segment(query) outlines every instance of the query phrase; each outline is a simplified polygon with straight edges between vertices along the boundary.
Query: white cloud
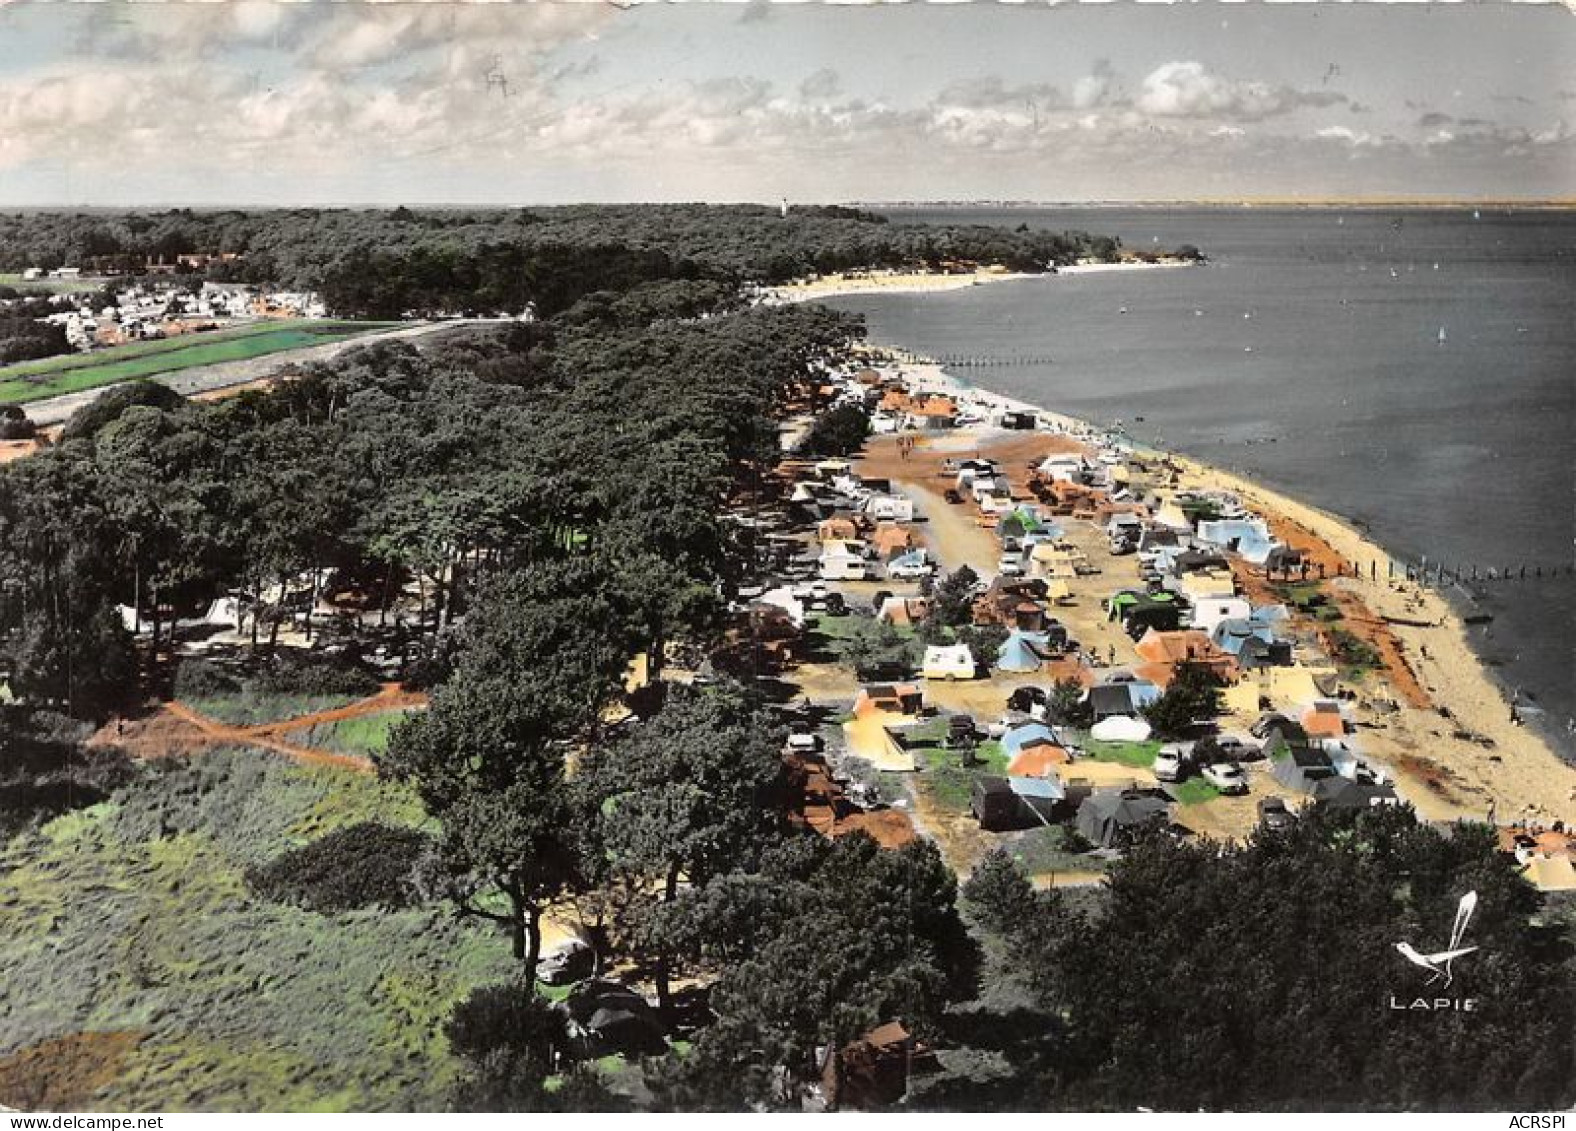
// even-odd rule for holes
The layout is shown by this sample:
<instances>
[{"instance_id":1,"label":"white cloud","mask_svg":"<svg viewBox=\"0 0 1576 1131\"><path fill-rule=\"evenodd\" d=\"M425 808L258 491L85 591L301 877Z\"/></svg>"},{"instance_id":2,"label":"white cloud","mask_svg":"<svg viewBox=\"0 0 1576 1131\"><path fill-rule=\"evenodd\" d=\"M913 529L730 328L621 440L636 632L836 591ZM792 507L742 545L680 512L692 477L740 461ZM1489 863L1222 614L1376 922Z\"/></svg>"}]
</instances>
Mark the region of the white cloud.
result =
<instances>
[{"instance_id":1,"label":"white cloud","mask_svg":"<svg viewBox=\"0 0 1576 1131\"><path fill-rule=\"evenodd\" d=\"M1078 79L1073 86L1072 97L1073 106L1080 110L1086 110L1103 105L1115 95L1117 82L1117 76L1109 60L1102 59L1096 61L1090 74Z\"/></svg>"},{"instance_id":2,"label":"white cloud","mask_svg":"<svg viewBox=\"0 0 1576 1131\"><path fill-rule=\"evenodd\" d=\"M1239 121L1257 121L1286 114L1305 107L1324 107L1345 103L1347 97L1334 91L1303 91L1256 81L1231 80L1212 73L1197 61L1172 61L1157 67L1142 80L1136 103L1138 109L1153 116L1167 118L1221 118Z\"/></svg>"}]
</instances>

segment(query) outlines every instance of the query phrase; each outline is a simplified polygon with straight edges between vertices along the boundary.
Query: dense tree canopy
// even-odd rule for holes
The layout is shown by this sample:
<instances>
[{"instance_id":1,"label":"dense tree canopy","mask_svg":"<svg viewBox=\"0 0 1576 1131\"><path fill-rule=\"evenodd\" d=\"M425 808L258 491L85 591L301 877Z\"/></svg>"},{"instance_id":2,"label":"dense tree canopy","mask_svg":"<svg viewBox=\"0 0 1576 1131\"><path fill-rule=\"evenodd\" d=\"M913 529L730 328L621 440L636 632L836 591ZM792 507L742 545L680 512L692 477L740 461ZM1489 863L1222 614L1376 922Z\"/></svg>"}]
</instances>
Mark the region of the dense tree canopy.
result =
<instances>
[{"instance_id":1,"label":"dense tree canopy","mask_svg":"<svg viewBox=\"0 0 1576 1131\"><path fill-rule=\"evenodd\" d=\"M861 834L829 842L807 835L793 838L768 856L759 871L722 876L675 902L668 918L673 937L724 968L712 996L720 1020L702 1033L693 1051L681 1060L656 1067L654 1084L666 1103L677 1107L734 1109L755 1105L791 1105L795 1100L791 1086L815 1077L817 1046L841 1045L894 1018L920 1034L931 1030L949 999L970 992L974 952L955 910L956 880L933 843L923 840L897 850L883 849Z\"/></svg>"},{"instance_id":2,"label":"dense tree canopy","mask_svg":"<svg viewBox=\"0 0 1576 1131\"><path fill-rule=\"evenodd\" d=\"M363 210L305 209L257 212L173 210L155 213L32 212L0 215L0 270L69 264L100 270L139 270L149 262L194 252L221 257L191 268L213 277L321 290L336 313L378 315L407 313L521 311L529 302L543 315L564 311L597 292L623 291L666 280L708 279L723 284L782 282L797 276L878 267L939 267L958 262L1001 263L1015 270L1038 271L1085 256L1114 258L1118 244L1106 237L979 225L896 224L870 213L835 207L795 207L786 219L765 206L673 205L583 205L523 210Z\"/></svg>"},{"instance_id":3,"label":"dense tree canopy","mask_svg":"<svg viewBox=\"0 0 1576 1131\"><path fill-rule=\"evenodd\" d=\"M1022 914L1022 887L999 877L970 886L970 898L986 899L985 918L1012 936L1008 954L1032 987L1046 1032L1058 1035L1051 1064L1025 1074L1025 1102L1095 1108L1145 1106L1170 1110L1543 1109L1570 1105L1576 1060L1576 1012L1569 940L1540 910L1543 897L1505 863L1487 826L1420 824L1408 809L1381 807L1362 811L1311 810L1286 832L1261 832L1245 846L1182 842L1160 834L1137 845L1110 872L1108 896L1093 913L1076 913L1057 895L1041 895L1034 914ZM1477 904L1465 941L1479 949L1457 964L1448 989L1396 953L1399 941L1432 951L1447 942L1460 898L1475 891ZM1441 997L1473 1007L1421 1010L1394 1007Z\"/></svg>"},{"instance_id":4,"label":"dense tree canopy","mask_svg":"<svg viewBox=\"0 0 1576 1131\"><path fill-rule=\"evenodd\" d=\"M670 641L714 631L730 568L719 506L736 484L772 452L777 431L769 416L815 362L856 328L846 317L811 308L758 309L691 321L664 318L685 305L678 283L652 304L611 305L608 317L549 326L463 332L432 348L390 343L364 347L284 385L211 404L190 404L163 386L139 381L110 391L72 418L55 448L0 470L0 626L17 688L94 713L130 687L130 653L115 605L135 608L158 635L170 616L238 590L255 641L260 623L277 633L284 594L328 568L375 578L385 592L413 577L422 599L414 633L431 637L464 608L473 578L528 563L590 554L603 564L600 585L623 593L622 626L659 661Z\"/></svg>"}]
</instances>

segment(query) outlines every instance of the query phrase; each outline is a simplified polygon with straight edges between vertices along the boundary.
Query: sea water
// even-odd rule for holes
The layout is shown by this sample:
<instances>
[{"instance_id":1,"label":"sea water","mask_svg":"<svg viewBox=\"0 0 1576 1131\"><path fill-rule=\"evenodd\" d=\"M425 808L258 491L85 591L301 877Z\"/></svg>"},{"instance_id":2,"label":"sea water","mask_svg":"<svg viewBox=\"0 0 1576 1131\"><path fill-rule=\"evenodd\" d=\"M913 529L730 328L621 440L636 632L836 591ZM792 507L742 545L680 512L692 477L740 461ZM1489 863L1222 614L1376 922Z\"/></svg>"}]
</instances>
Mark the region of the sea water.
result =
<instances>
[{"instance_id":1,"label":"sea water","mask_svg":"<svg viewBox=\"0 0 1576 1131\"><path fill-rule=\"evenodd\" d=\"M1349 519L1401 560L1516 573L1516 581L1482 581L1453 591L1464 611L1493 617L1467 630L1478 653L1568 757L1576 757L1576 515L1576 211L1203 208L1043 208L889 209L893 220L1081 229L1117 235L1132 251L1195 244L1211 258L1207 267L1039 278L920 296L862 294L828 302L866 315L873 340L936 356L988 359L996 364L950 369L964 380L1103 424L1122 422L1135 440L1199 457Z\"/></svg>"}]
</instances>

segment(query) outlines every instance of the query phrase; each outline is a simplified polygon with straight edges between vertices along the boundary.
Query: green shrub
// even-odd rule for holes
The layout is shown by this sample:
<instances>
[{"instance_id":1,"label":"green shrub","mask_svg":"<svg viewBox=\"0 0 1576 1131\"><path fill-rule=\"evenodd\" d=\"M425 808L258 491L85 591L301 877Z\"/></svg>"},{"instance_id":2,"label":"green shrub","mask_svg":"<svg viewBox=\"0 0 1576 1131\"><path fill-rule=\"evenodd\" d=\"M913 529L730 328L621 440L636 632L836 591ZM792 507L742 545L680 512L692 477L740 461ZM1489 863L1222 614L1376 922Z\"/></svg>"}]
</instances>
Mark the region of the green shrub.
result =
<instances>
[{"instance_id":1,"label":"green shrub","mask_svg":"<svg viewBox=\"0 0 1576 1131\"><path fill-rule=\"evenodd\" d=\"M225 697L239 693L242 687L241 679L234 673L211 661L195 659L185 659L180 662L174 678L174 692L177 699L190 700Z\"/></svg>"},{"instance_id":2,"label":"green shrub","mask_svg":"<svg viewBox=\"0 0 1576 1131\"><path fill-rule=\"evenodd\" d=\"M1362 638L1343 628L1333 627L1327 630L1330 646L1331 656L1337 663L1354 668L1375 668L1382 665L1382 657L1374 647Z\"/></svg>"},{"instance_id":3,"label":"green shrub","mask_svg":"<svg viewBox=\"0 0 1576 1131\"><path fill-rule=\"evenodd\" d=\"M987 929L1000 934L1009 934L1016 928L1028 922L1035 902L1035 894L1028 877L1007 851L998 847L989 852L975 868L962 888L963 899L976 917Z\"/></svg>"},{"instance_id":4,"label":"green shrub","mask_svg":"<svg viewBox=\"0 0 1576 1131\"><path fill-rule=\"evenodd\" d=\"M869 419L865 412L856 406L844 405L822 414L815 419L803 443L803 449L806 454L826 456L845 456L861 448L869 432Z\"/></svg>"},{"instance_id":5,"label":"green shrub","mask_svg":"<svg viewBox=\"0 0 1576 1131\"><path fill-rule=\"evenodd\" d=\"M254 690L268 694L283 695L332 696L343 695L363 697L377 693L380 685L375 677L348 661L329 657L306 654L280 655L252 681Z\"/></svg>"},{"instance_id":6,"label":"green shrub","mask_svg":"<svg viewBox=\"0 0 1576 1131\"><path fill-rule=\"evenodd\" d=\"M445 1027L445 1034L455 1052L478 1062L496 1051L533 1054L549 1063L554 1050L563 1046L567 1037L564 1016L537 994L533 986L522 981L479 987L453 1011Z\"/></svg>"},{"instance_id":7,"label":"green shrub","mask_svg":"<svg viewBox=\"0 0 1576 1131\"><path fill-rule=\"evenodd\" d=\"M331 912L378 906L393 909L417 903L410 877L428 847L429 838L416 830L367 821L337 830L304 846L286 852L263 865L246 869L247 886L260 897L276 902L291 903L312 911Z\"/></svg>"}]
</instances>

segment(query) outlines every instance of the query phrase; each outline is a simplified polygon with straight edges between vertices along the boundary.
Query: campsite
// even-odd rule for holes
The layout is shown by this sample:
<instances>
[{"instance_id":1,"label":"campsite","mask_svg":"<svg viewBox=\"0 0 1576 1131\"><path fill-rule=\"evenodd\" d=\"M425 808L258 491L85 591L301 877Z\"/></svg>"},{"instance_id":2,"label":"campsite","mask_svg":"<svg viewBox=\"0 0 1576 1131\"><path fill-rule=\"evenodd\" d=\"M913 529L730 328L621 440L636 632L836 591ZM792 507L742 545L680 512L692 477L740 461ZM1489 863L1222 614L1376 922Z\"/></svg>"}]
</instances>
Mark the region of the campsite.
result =
<instances>
[{"instance_id":1,"label":"campsite","mask_svg":"<svg viewBox=\"0 0 1576 1131\"><path fill-rule=\"evenodd\" d=\"M1361 963L1339 984L1293 960L1307 945L1408 932L1468 876L1505 909L1495 942L1517 959L1483 973L1485 995L1537 1003L1458 1037L1482 1071L1452 1084L1464 1094L1542 1101L1563 1095L1558 1024L1560 959L1539 932L1559 930L1572 841L1551 819L1485 829L1466 779L1424 735L1401 647L1330 550L1248 496L1091 428L951 384L937 369L865 343L859 320L814 305L720 300L718 280L666 278L570 297L540 320L458 320L418 340L373 342L216 401L132 379L75 414L55 442L0 468L5 786L4 938L23 976L0 987L0 1102L85 1109L818 1110L1122 1107L1133 1085L1160 1107L1298 1101L1303 1084L1267 1070L1288 1046L1283 1004L1315 989L1333 1002L1323 1039L1352 1023L1392 971ZM1243 1081L1121 1040L1149 1009L1189 1026L1261 962L1253 1022L1210 1042L1255 1070ZM1362 1050L1413 1098L1434 1082L1401 1033L1379 1030ZM761 210L728 219L768 244L784 231ZM1196 949L1196 909L1210 909L1221 961ZM1251 909L1286 900L1301 917L1291 933ZM908 240L900 227L831 213L821 219ZM1514 1046L1516 1074L1480 1052ZM1369 861L1398 859L1415 886Z\"/></svg>"}]
</instances>

